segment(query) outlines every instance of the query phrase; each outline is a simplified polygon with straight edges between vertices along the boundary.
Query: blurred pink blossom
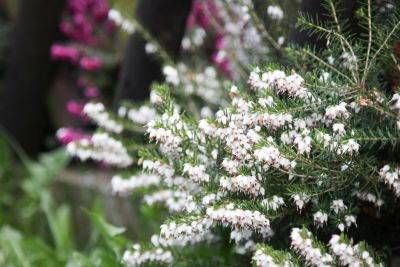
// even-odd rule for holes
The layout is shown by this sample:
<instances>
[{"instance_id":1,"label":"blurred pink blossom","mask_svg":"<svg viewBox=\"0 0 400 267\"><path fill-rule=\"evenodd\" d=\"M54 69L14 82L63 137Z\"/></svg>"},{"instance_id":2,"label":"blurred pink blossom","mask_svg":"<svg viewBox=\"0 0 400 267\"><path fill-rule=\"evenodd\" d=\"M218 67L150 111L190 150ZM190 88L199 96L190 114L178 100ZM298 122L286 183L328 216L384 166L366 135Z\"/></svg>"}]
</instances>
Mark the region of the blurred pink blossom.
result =
<instances>
[{"instance_id":1,"label":"blurred pink blossom","mask_svg":"<svg viewBox=\"0 0 400 267\"><path fill-rule=\"evenodd\" d=\"M66 145L71 142L83 140L84 139L90 141L91 139L91 135L89 134L83 133L82 130L78 129L66 128L61 128L57 131L56 135L57 139L64 145Z\"/></svg>"},{"instance_id":2,"label":"blurred pink blossom","mask_svg":"<svg viewBox=\"0 0 400 267\"><path fill-rule=\"evenodd\" d=\"M90 86L85 88L85 92L84 92L86 97L89 98L96 98L100 96L100 93L98 88L93 86Z\"/></svg>"},{"instance_id":3,"label":"blurred pink blossom","mask_svg":"<svg viewBox=\"0 0 400 267\"><path fill-rule=\"evenodd\" d=\"M76 48L62 45L58 44L54 44L51 48L51 55L53 59L64 60L70 61L73 62L77 62L79 58L79 52Z\"/></svg>"},{"instance_id":4,"label":"blurred pink blossom","mask_svg":"<svg viewBox=\"0 0 400 267\"><path fill-rule=\"evenodd\" d=\"M84 105L83 103L72 100L71 100L67 102L67 110L71 115L75 115L78 116L82 115L82 110L83 112Z\"/></svg>"},{"instance_id":5,"label":"blurred pink blossom","mask_svg":"<svg viewBox=\"0 0 400 267\"><path fill-rule=\"evenodd\" d=\"M90 71L95 71L101 68L102 66L102 60L97 57L91 57L85 56L81 58L80 62L80 66L83 70Z\"/></svg>"}]
</instances>

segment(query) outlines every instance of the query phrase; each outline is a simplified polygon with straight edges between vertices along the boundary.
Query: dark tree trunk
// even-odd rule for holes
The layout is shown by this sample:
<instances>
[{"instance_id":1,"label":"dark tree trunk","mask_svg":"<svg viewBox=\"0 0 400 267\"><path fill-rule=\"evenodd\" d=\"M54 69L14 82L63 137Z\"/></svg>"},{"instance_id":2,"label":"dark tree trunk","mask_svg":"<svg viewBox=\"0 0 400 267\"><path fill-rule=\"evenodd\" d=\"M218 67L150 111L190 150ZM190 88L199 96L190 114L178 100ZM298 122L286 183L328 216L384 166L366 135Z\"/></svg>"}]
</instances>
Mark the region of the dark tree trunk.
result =
<instances>
[{"instance_id":1,"label":"dark tree trunk","mask_svg":"<svg viewBox=\"0 0 400 267\"><path fill-rule=\"evenodd\" d=\"M46 118L45 107L47 91L51 81L52 67L50 55L50 46L54 41L58 31L59 22L64 4L64 0L20 0L18 3L18 12L11 41L12 49L10 56L10 63L7 70L4 87L1 98L0 113L0 122L16 139L27 152L31 154L37 153L42 146L48 121Z\"/></svg>"},{"instance_id":2,"label":"dark tree trunk","mask_svg":"<svg viewBox=\"0 0 400 267\"><path fill-rule=\"evenodd\" d=\"M179 55L181 41L184 32L186 19L190 10L192 0L139 0L135 16L140 23L157 39L174 59ZM147 55L145 51L145 42L139 34L136 33L131 36L125 53L123 65L115 98L114 105L117 106L122 100L142 100L148 97L150 84L154 81L161 81L162 77L160 64L151 55Z\"/></svg>"},{"instance_id":3,"label":"dark tree trunk","mask_svg":"<svg viewBox=\"0 0 400 267\"><path fill-rule=\"evenodd\" d=\"M4 0L0 0L0 25L1 27L1 23L6 22L4 21L8 21L8 18L9 20L8 14L5 7Z\"/></svg>"}]
</instances>

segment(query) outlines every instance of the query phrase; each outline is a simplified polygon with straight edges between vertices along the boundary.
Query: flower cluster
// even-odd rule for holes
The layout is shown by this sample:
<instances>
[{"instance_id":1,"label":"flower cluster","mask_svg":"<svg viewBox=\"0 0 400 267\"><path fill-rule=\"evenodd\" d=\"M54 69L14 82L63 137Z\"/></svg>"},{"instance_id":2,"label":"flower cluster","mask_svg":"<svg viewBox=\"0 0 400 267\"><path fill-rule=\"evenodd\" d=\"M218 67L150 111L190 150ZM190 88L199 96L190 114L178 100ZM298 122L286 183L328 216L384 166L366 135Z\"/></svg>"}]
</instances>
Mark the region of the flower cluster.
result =
<instances>
[{"instance_id":1,"label":"flower cluster","mask_svg":"<svg viewBox=\"0 0 400 267\"><path fill-rule=\"evenodd\" d=\"M279 209L281 207L285 205L284 199L283 198L276 195L272 196L272 197L267 199L263 199L261 203L267 210L271 210L275 211Z\"/></svg>"},{"instance_id":2,"label":"flower cluster","mask_svg":"<svg viewBox=\"0 0 400 267\"><path fill-rule=\"evenodd\" d=\"M267 11L268 16L272 19L279 21L282 20L284 14L282 9L278 6L276 6L270 5L272 6L268 6Z\"/></svg>"},{"instance_id":3,"label":"flower cluster","mask_svg":"<svg viewBox=\"0 0 400 267\"><path fill-rule=\"evenodd\" d=\"M76 130L71 128L61 128L57 131L56 135L58 140L64 145L66 145L72 142L78 141L81 140L86 140L89 142L90 142L91 136L90 134L87 134L80 130Z\"/></svg>"},{"instance_id":4,"label":"flower cluster","mask_svg":"<svg viewBox=\"0 0 400 267\"><path fill-rule=\"evenodd\" d=\"M252 259L256 266L259 267L293 267L297 266L291 259L291 257L284 254L280 253L279 254L269 248L265 249L266 248L258 248L254 253Z\"/></svg>"},{"instance_id":5,"label":"flower cluster","mask_svg":"<svg viewBox=\"0 0 400 267\"><path fill-rule=\"evenodd\" d=\"M370 253L365 248L363 244L352 245L352 243L346 240L343 236L333 235L329 242L330 248L333 253L340 261L342 265L347 266L356 267L367 266L376 267L384 265L380 263L376 263Z\"/></svg>"},{"instance_id":6,"label":"flower cluster","mask_svg":"<svg viewBox=\"0 0 400 267\"><path fill-rule=\"evenodd\" d=\"M119 141L111 137L106 133L97 133L92 136L90 141L84 139L74 142L69 143L66 148L68 153L72 156L75 156L79 158L83 161L90 159L101 162L104 162L110 165L124 168L129 166L133 163L133 159L128 153L124 145Z\"/></svg>"},{"instance_id":7,"label":"flower cluster","mask_svg":"<svg viewBox=\"0 0 400 267\"><path fill-rule=\"evenodd\" d=\"M185 95L195 95L200 97L210 104L214 104L219 105L224 104L223 100L223 96L221 93L221 86L223 89L225 81L220 81L217 76L217 72L215 68L211 66L207 66L201 71L195 71L191 70L188 66L183 63L178 63L176 67L168 65L163 68L163 72L165 76L165 81L170 84L181 89Z\"/></svg>"},{"instance_id":8,"label":"flower cluster","mask_svg":"<svg viewBox=\"0 0 400 267\"><path fill-rule=\"evenodd\" d=\"M160 226L161 230L160 235L162 239L166 240L166 242L170 241L169 245L181 246L185 246L189 244L193 245L194 244L202 242L212 242L217 239L210 229L212 223L209 219L205 218L206 219L193 220L189 223L182 223L178 225L174 222L168 224L164 224Z\"/></svg>"},{"instance_id":9,"label":"flower cluster","mask_svg":"<svg viewBox=\"0 0 400 267\"><path fill-rule=\"evenodd\" d=\"M192 166L191 164L187 163L186 163L183 168L183 173L188 175L191 180L196 183L208 183L210 180L210 176L205 171L206 169L204 165Z\"/></svg>"},{"instance_id":10,"label":"flower cluster","mask_svg":"<svg viewBox=\"0 0 400 267\"><path fill-rule=\"evenodd\" d=\"M121 133L123 129L123 125L122 125L115 120L111 118L111 114L107 112L103 104L101 103L87 103L84 108L83 110L84 114L85 114L97 124L101 127L102 127L109 131L116 133Z\"/></svg>"},{"instance_id":11,"label":"flower cluster","mask_svg":"<svg viewBox=\"0 0 400 267\"><path fill-rule=\"evenodd\" d=\"M122 257L122 262L128 266L139 266L146 263L159 263L170 264L173 262L173 258L172 253L161 248L157 248L152 250L141 250L140 244L135 244L132 251L125 251Z\"/></svg>"},{"instance_id":12,"label":"flower cluster","mask_svg":"<svg viewBox=\"0 0 400 267\"><path fill-rule=\"evenodd\" d=\"M233 177L230 178L226 177L222 177L220 181L220 186L225 190L227 190L233 192L242 192L247 193L254 196L264 195L265 194L265 190L260 183L256 177L252 176L246 176L241 175Z\"/></svg>"},{"instance_id":13,"label":"flower cluster","mask_svg":"<svg viewBox=\"0 0 400 267\"><path fill-rule=\"evenodd\" d=\"M329 254L323 251L321 247L314 241L311 233L306 229L293 228L291 232L292 247L306 259L306 261L315 266L321 266L319 267L328 266L334 266L334 261L333 257Z\"/></svg>"},{"instance_id":14,"label":"flower cluster","mask_svg":"<svg viewBox=\"0 0 400 267\"><path fill-rule=\"evenodd\" d=\"M399 178L400 172L400 168L392 168L388 165L386 165L380 169L379 173L380 179L382 179L394 192L396 196L400 196L400 182Z\"/></svg>"},{"instance_id":15,"label":"flower cluster","mask_svg":"<svg viewBox=\"0 0 400 267\"><path fill-rule=\"evenodd\" d=\"M315 213L314 212L313 219L315 224L317 224L317 226L321 226L327 223L328 219L328 214L324 212L319 211Z\"/></svg>"},{"instance_id":16,"label":"flower cluster","mask_svg":"<svg viewBox=\"0 0 400 267\"><path fill-rule=\"evenodd\" d=\"M277 91L282 94L286 94L292 97L307 98L311 97L308 90L304 85L304 80L301 76L296 73L292 73L291 75L286 75L285 72L279 70L263 72L263 74L259 68L256 68L251 72L250 77L248 82L254 90L265 90L273 88L276 88Z\"/></svg>"},{"instance_id":17,"label":"flower cluster","mask_svg":"<svg viewBox=\"0 0 400 267\"><path fill-rule=\"evenodd\" d=\"M145 188L153 185L155 186L160 184L160 177L156 175L138 174L140 175L135 175L128 178L122 178L121 176L117 175L113 176L111 180L111 187L114 194L118 194L119 195L124 196L128 195L134 191L139 188Z\"/></svg>"},{"instance_id":18,"label":"flower cluster","mask_svg":"<svg viewBox=\"0 0 400 267\"><path fill-rule=\"evenodd\" d=\"M144 125L155 119L157 114L155 109L154 108L144 105L137 109L133 108L128 108L124 106L122 106L118 109L118 113L119 117L125 118L126 117L130 119L134 124L137 124Z\"/></svg>"},{"instance_id":19,"label":"flower cluster","mask_svg":"<svg viewBox=\"0 0 400 267\"><path fill-rule=\"evenodd\" d=\"M99 51L109 46L111 38L104 38L110 35L114 30L114 24L107 17L110 7L107 0L101 0L97 1L89 0L68 0L60 26L61 32L65 35L68 40L66 43L56 43L51 46L51 55L54 60L59 60L66 61L78 68L78 73L79 77L76 83L78 87L83 89L83 97L80 99L72 99L67 102L66 110L72 115L82 117L83 105L90 100L99 100L100 93L96 79L92 74L104 67L103 57L104 51Z\"/></svg>"},{"instance_id":20,"label":"flower cluster","mask_svg":"<svg viewBox=\"0 0 400 267\"><path fill-rule=\"evenodd\" d=\"M270 227L270 223L269 219L258 211L245 210L237 208L231 203L227 204L217 208L208 208L206 212L208 217L213 221L221 223L224 225L229 226L233 228L247 229L251 229L257 232L262 233L268 233L271 231Z\"/></svg>"},{"instance_id":21,"label":"flower cluster","mask_svg":"<svg viewBox=\"0 0 400 267\"><path fill-rule=\"evenodd\" d=\"M118 26L122 28L123 30L129 34L133 34L135 32L135 28L133 23L128 19L124 18L120 12L118 10L114 9L110 9L108 12L108 19L114 23Z\"/></svg>"}]
</instances>

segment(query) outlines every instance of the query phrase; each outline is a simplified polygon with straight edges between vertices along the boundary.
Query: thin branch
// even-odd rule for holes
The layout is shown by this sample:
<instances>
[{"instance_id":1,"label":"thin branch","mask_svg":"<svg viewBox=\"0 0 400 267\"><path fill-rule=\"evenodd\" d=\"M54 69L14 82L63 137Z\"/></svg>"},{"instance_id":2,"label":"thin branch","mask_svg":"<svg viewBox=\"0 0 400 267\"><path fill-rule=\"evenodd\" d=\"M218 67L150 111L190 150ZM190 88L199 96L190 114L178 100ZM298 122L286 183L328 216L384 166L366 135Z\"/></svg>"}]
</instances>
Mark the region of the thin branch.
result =
<instances>
[{"instance_id":1,"label":"thin branch","mask_svg":"<svg viewBox=\"0 0 400 267\"><path fill-rule=\"evenodd\" d=\"M369 63L369 59L371 50L372 40L372 27L371 8L371 0L368 0L368 4L367 2L368 8L368 44L366 60L365 65L363 77L362 81L362 85L364 88L365 84L365 80L367 68Z\"/></svg>"},{"instance_id":2,"label":"thin branch","mask_svg":"<svg viewBox=\"0 0 400 267\"><path fill-rule=\"evenodd\" d=\"M315 60L327 67L338 74L338 75L342 76L342 77L347 79L351 82L353 82L353 80L348 76L333 66L323 60L319 57L313 53L305 49L302 51L307 54Z\"/></svg>"},{"instance_id":3,"label":"thin branch","mask_svg":"<svg viewBox=\"0 0 400 267\"><path fill-rule=\"evenodd\" d=\"M326 33L327 34L333 34L341 40L348 49L350 52L353 58L356 58L355 54L352 48L352 47L345 37L341 34L335 31L331 30L325 28L310 22L305 20L303 20L303 24L307 25L310 27L315 28L315 29ZM359 79L354 71L352 71L352 74L355 82L358 83ZM358 70L358 66L357 62L355 62L356 66L356 70Z\"/></svg>"},{"instance_id":4,"label":"thin branch","mask_svg":"<svg viewBox=\"0 0 400 267\"><path fill-rule=\"evenodd\" d=\"M279 52L281 52L281 47L273 38L263 24L255 11L253 6L249 6L249 11L250 15L254 22L256 27L265 37L268 42L270 42L273 47Z\"/></svg>"},{"instance_id":5,"label":"thin branch","mask_svg":"<svg viewBox=\"0 0 400 267\"><path fill-rule=\"evenodd\" d=\"M389 40L396 31L400 26L400 20L393 28L384 41L377 51L374 54L367 68L366 67L365 75L363 78L363 84L366 81L369 73L369 71L374 62L381 51L384 47L387 47L387 44Z\"/></svg>"},{"instance_id":6,"label":"thin branch","mask_svg":"<svg viewBox=\"0 0 400 267\"><path fill-rule=\"evenodd\" d=\"M168 53L158 41L158 40L151 35L136 19L131 19L131 21L134 25L135 28L144 39L149 43L151 43L155 45L157 49L156 53L160 55L160 56L164 62L170 65L175 65L173 60L169 55Z\"/></svg>"},{"instance_id":7,"label":"thin branch","mask_svg":"<svg viewBox=\"0 0 400 267\"><path fill-rule=\"evenodd\" d=\"M344 53L345 51L346 53L345 45L344 45L345 43L351 53L353 58L355 58L355 54L353 51L351 46L347 40L342 34L342 30L340 25L336 11L336 9L332 1L333 0L328 0L331 10L336 26L338 33L340 37L340 42ZM357 75L352 71L353 78L357 81L359 80L358 75L358 71L359 69L357 61L355 61L356 71Z\"/></svg>"}]
</instances>

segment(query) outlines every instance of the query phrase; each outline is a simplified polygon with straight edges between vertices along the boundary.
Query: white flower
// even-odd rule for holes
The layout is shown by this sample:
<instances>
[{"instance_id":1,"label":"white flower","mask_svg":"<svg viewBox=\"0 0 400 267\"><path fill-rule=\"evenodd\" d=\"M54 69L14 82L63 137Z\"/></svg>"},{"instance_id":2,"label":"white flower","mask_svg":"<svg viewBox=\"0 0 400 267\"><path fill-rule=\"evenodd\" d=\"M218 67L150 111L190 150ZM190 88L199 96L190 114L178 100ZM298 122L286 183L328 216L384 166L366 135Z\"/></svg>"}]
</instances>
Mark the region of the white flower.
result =
<instances>
[{"instance_id":1,"label":"white flower","mask_svg":"<svg viewBox=\"0 0 400 267\"><path fill-rule=\"evenodd\" d=\"M345 211L346 209L347 211L347 207L344 203L342 199L336 199L338 200L333 200L331 206L330 206L333 211L337 214L338 214Z\"/></svg>"},{"instance_id":2,"label":"white flower","mask_svg":"<svg viewBox=\"0 0 400 267\"><path fill-rule=\"evenodd\" d=\"M395 93L390 101L390 108L393 109L398 109L396 110L400 111L400 95L399 93Z\"/></svg>"},{"instance_id":3,"label":"white flower","mask_svg":"<svg viewBox=\"0 0 400 267\"><path fill-rule=\"evenodd\" d=\"M238 170L242 165L242 162L238 160L230 160L226 158L222 161L221 165L228 173L232 175L237 174Z\"/></svg>"},{"instance_id":4,"label":"white flower","mask_svg":"<svg viewBox=\"0 0 400 267\"><path fill-rule=\"evenodd\" d=\"M293 267L296 265L293 263L285 260L283 264L279 261L274 259L271 255L269 255L264 251L260 249L257 249L253 255L252 259L257 267Z\"/></svg>"},{"instance_id":5,"label":"white flower","mask_svg":"<svg viewBox=\"0 0 400 267\"><path fill-rule=\"evenodd\" d=\"M259 98L258 103L264 108L266 108L268 106L272 106L272 105L274 102L273 98L270 96L266 97L268 98Z\"/></svg>"},{"instance_id":6,"label":"white flower","mask_svg":"<svg viewBox=\"0 0 400 267\"><path fill-rule=\"evenodd\" d=\"M267 9L267 13L268 15L271 19L279 21L282 20L284 13L283 15L283 11L279 6L275 6L269 5Z\"/></svg>"},{"instance_id":7,"label":"white flower","mask_svg":"<svg viewBox=\"0 0 400 267\"><path fill-rule=\"evenodd\" d=\"M167 164L160 161L144 160L142 163L142 168L145 170L151 171L155 172L161 176L166 178L170 178L175 174L175 170L170 166Z\"/></svg>"},{"instance_id":8,"label":"white flower","mask_svg":"<svg viewBox=\"0 0 400 267\"><path fill-rule=\"evenodd\" d=\"M361 200L373 203L375 206L380 207L384 204L384 203L383 199L379 198L375 195L371 193L367 192L354 191L352 194L352 196L355 196Z\"/></svg>"},{"instance_id":9,"label":"white flower","mask_svg":"<svg viewBox=\"0 0 400 267\"><path fill-rule=\"evenodd\" d=\"M205 107L201 108L200 113L202 118L206 118L211 117L213 116L213 112L212 111L208 106L203 106Z\"/></svg>"},{"instance_id":10,"label":"white flower","mask_svg":"<svg viewBox=\"0 0 400 267\"><path fill-rule=\"evenodd\" d=\"M152 43L147 43L145 47L145 50L147 54L152 54L156 53L158 49L157 50L157 46Z\"/></svg>"},{"instance_id":11,"label":"white flower","mask_svg":"<svg viewBox=\"0 0 400 267\"><path fill-rule=\"evenodd\" d=\"M347 227L349 228L352 224L356 225L356 220L355 216L351 215L346 215L345 218L345 222Z\"/></svg>"},{"instance_id":12,"label":"white flower","mask_svg":"<svg viewBox=\"0 0 400 267\"><path fill-rule=\"evenodd\" d=\"M266 207L267 210L271 210L276 211L280 207L285 205L284 200L283 198L275 195L273 197L266 199L262 200L261 204L265 207Z\"/></svg>"},{"instance_id":13,"label":"white flower","mask_svg":"<svg viewBox=\"0 0 400 267\"><path fill-rule=\"evenodd\" d=\"M347 153L351 155L358 152L360 145L353 139L349 139L346 143L342 145L342 149L343 153Z\"/></svg>"},{"instance_id":14,"label":"white flower","mask_svg":"<svg viewBox=\"0 0 400 267\"><path fill-rule=\"evenodd\" d=\"M235 241L236 245L237 244L242 241L245 240L249 240L253 233L251 230L243 229L245 230L240 230L234 229L230 234L230 239L234 241Z\"/></svg>"},{"instance_id":15,"label":"white flower","mask_svg":"<svg viewBox=\"0 0 400 267\"><path fill-rule=\"evenodd\" d=\"M338 235L333 235L330 240L329 243L330 248L333 253L340 261L341 265L354 267L369 266L373 267L384 266L380 263L376 263L372 257L370 256L369 252L364 249L363 246L357 245L353 245L353 243L343 239Z\"/></svg>"},{"instance_id":16,"label":"white flower","mask_svg":"<svg viewBox=\"0 0 400 267\"><path fill-rule=\"evenodd\" d=\"M223 206L216 208L207 208L206 212L208 217L213 221L222 223L222 225L229 226L233 228L250 229L262 233L268 233L271 231L270 227L270 223L269 219L258 211L245 210L236 208L236 210L232 202Z\"/></svg>"},{"instance_id":17,"label":"white flower","mask_svg":"<svg viewBox=\"0 0 400 267\"><path fill-rule=\"evenodd\" d=\"M162 103L162 99L155 91L151 91L150 96L150 102L153 104L157 104L155 105Z\"/></svg>"},{"instance_id":18,"label":"white flower","mask_svg":"<svg viewBox=\"0 0 400 267\"><path fill-rule=\"evenodd\" d=\"M325 118L333 120L339 118L348 119L350 115L347 109L346 110L347 103L343 102L342 102L338 105L334 106L330 106L326 108L325 114Z\"/></svg>"},{"instance_id":19,"label":"white flower","mask_svg":"<svg viewBox=\"0 0 400 267\"><path fill-rule=\"evenodd\" d=\"M120 176L117 175L113 176L112 180L111 181L111 185L113 193L124 196L128 195L134 191L135 189L140 188L148 187L154 185L158 185L161 181L160 177L155 175L139 174L139 175L130 177L125 179Z\"/></svg>"},{"instance_id":20,"label":"white flower","mask_svg":"<svg viewBox=\"0 0 400 267\"><path fill-rule=\"evenodd\" d=\"M171 252L167 250L157 247L153 249L149 250L142 250L139 244L135 244L132 251L129 250L125 251L122 257L122 262L128 266L140 266L146 263L157 262L157 263L172 264L173 260L173 257Z\"/></svg>"},{"instance_id":21,"label":"white flower","mask_svg":"<svg viewBox=\"0 0 400 267\"><path fill-rule=\"evenodd\" d=\"M314 213L313 217L314 221L314 223L318 225L319 226L326 224L328 220L328 214L324 212L319 211L315 213Z\"/></svg>"},{"instance_id":22,"label":"white flower","mask_svg":"<svg viewBox=\"0 0 400 267\"><path fill-rule=\"evenodd\" d=\"M292 196L292 200L293 199L298 210L301 211L305 205L306 204L309 202L310 199L311 198L304 193L300 193L302 194L296 194Z\"/></svg>"},{"instance_id":23,"label":"white flower","mask_svg":"<svg viewBox=\"0 0 400 267\"><path fill-rule=\"evenodd\" d=\"M123 30L129 34L133 34L135 32L135 28L132 22L122 16L122 15L119 11L114 9L110 9L108 13L108 19L113 22L118 26L120 26Z\"/></svg>"},{"instance_id":24,"label":"white flower","mask_svg":"<svg viewBox=\"0 0 400 267\"><path fill-rule=\"evenodd\" d=\"M149 123L150 121L155 119L157 114L157 111L153 108L144 105L137 109L133 109L133 108L128 110L127 113L128 118L134 123L143 125ZM125 116L120 116L123 117Z\"/></svg>"},{"instance_id":25,"label":"white flower","mask_svg":"<svg viewBox=\"0 0 400 267\"><path fill-rule=\"evenodd\" d=\"M394 168L392 171L392 168L388 165L384 165L386 166L382 167L379 173L380 178L393 190L396 196L400 196L400 182L399 178L400 172L400 168Z\"/></svg>"},{"instance_id":26,"label":"white flower","mask_svg":"<svg viewBox=\"0 0 400 267\"><path fill-rule=\"evenodd\" d=\"M330 65L334 65L333 64L335 60L333 56L329 56L327 59L327 60Z\"/></svg>"},{"instance_id":27,"label":"white flower","mask_svg":"<svg viewBox=\"0 0 400 267\"><path fill-rule=\"evenodd\" d=\"M177 69L176 69L171 66L166 66L163 68L163 72L166 78L166 82L171 84L175 86L177 86L180 84L180 80Z\"/></svg>"},{"instance_id":28,"label":"white flower","mask_svg":"<svg viewBox=\"0 0 400 267\"><path fill-rule=\"evenodd\" d=\"M130 156L127 150L121 142L111 137L106 133L95 133L92 137L91 141L84 139L76 142L72 142L67 145L67 151L70 155L75 156L79 158L84 161L90 158L96 161L100 162L104 162L110 165L124 168L127 167L133 163L133 160Z\"/></svg>"},{"instance_id":29,"label":"white flower","mask_svg":"<svg viewBox=\"0 0 400 267\"><path fill-rule=\"evenodd\" d=\"M233 192L241 192L249 194L256 197L256 196L263 195L265 194L265 190L255 176L250 176L238 175L240 176L230 177L231 178L226 177L222 177L220 180L220 185L222 189Z\"/></svg>"},{"instance_id":30,"label":"white flower","mask_svg":"<svg viewBox=\"0 0 400 267\"><path fill-rule=\"evenodd\" d=\"M181 246L192 245L196 244L200 242L211 242L216 240L216 236L211 232L212 221L206 218L194 218L190 221L185 223L177 223L173 222L166 224L161 225L160 238L159 242L163 244L167 244L170 246Z\"/></svg>"},{"instance_id":31,"label":"white flower","mask_svg":"<svg viewBox=\"0 0 400 267\"><path fill-rule=\"evenodd\" d=\"M350 70L352 70L356 69L357 64L357 60L358 60L356 56L348 52L344 52L341 56L342 60L343 58L343 63L342 63L344 67Z\"/></svg>"},{"instance_id":32,"label":"white flower","mask_svg":"<svg viewBox=\"0 0 400 267\"><path fill-rule=\"evenodd\" d=\"M196 183L207 183L210 181L210 177L205 171L206 169L204 165L202 165L194 166L188 163L185 163L183 169L183 173L188 175L191 180Z\"/></svg>"},{"instance_id":33,"label":"white flower","mask_svg":"<svg viewBox=\"0 0 400 267\"><path fill-rule=\"evenodd\" d=\"M83 112L97 124L101 127L102 127L109 131L116 133L121 133L123 129L123 125L119 123L113 119L112 119L110 115L106 110L103 104L101 103L87 103L84 107Z\"/></svg>"},{"instance_id":34,"label":"white flower","mask_svg":"<svg viewBox=\"0 0 400 267\"><path fill-rule=\"evenodd\" d=\"M310 263L315 266L334 266L333 258L330 254L322 252L320 248L313 246L313 242L311 233L305 229L302 230L298 228L293 228L291 233L292 247L304 257L306 261Z\"/></svg>"},{"instance_id":35,"label":"white flower","mask_svg":"<svg viewBox=\"0 0 400 267\"><path fill-rule=\"evenodd\" d=\"M262 162L270 166L273 166L277 168L281 167L285 169L289 169L290 165L290 161L287 159L281 156L279 151L276 147L272 146L267 146L261 148L254 151L254 157L255 157L257 161Z\"/></svg>"},{"instance_id":36,"label":"white flower","mask_svg":"<svg viewBox=\"0 0 400 267\"><path fill-rule=\"evenodd\" d=\"M279 36L277 40L278 45L282 46L285 42L285 37L283 36Z\"/></svg>"},{"instance_id":37,"label":"white flower","mask_svg":"<svg viewBox=\"0 0 400 267\"><path fill-rule=\"evenodd\" d=\"M332 129L333 127L333 132L340 136L343 136L346 132L344 128L344 124L340 123L334 123Z\"/></svg>"}]
</instances>

